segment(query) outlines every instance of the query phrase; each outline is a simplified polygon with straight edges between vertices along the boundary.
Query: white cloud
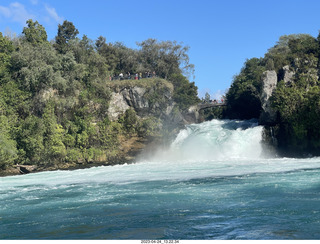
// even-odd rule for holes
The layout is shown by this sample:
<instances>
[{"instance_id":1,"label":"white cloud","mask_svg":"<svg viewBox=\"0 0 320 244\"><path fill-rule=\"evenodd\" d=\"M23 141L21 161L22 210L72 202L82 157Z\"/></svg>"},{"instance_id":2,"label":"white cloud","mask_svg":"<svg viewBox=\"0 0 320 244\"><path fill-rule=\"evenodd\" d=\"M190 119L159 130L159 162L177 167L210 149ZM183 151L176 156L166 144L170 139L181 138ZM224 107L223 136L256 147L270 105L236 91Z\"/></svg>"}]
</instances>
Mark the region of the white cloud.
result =
<instances>
[{"instance_id":1,"label":"white cloud","mask_svg":"<svg viewBox=\"0 0 320 244\"><path fill-rule=\"evenodd\" d=\"M45 5L45 8L47 12L48 13L50 18L51 18L57 22L59 23L63 21L63 17L60 17L57 13L55 9L56 8L50 7L47 5Z\"/></svg>"},{"instance_id":2,"label":"white cloud","mask_svg":"<svg viewBox=\"0 0 320 244\"><path fill-rule=\"evenodd\" d=\"M36 5L38 4L38 0L30 0L31 4Z\"/></svg>"},{"instance_id":3,"label":"white cloud","mask_svg":"<svg viewBox=\"0 0 320 244\"><path fill-rule=\"evenodd\" d=\"M0 16L2 16L7 19L12 20L10 21L21 23L19 24L25 25L27 19L33 19L35 16L27 11L24 5L17 2L13 2L15 3L11 3L8 7L0 6Z\"/></svg>"},{"instance_id":4,"label":"white cloud","mask_svg":"<svg viewBox=\"0 0 320 244\"><path fill-rule=\"evenodd\" d=\"M59 16L55 8L52 7L45 3L40 4L40 0L29 0L29 5L24 5L18 2L14 2L6 6L0 6L0 21L13 22L19 23L23 26L25 26L28 19L38 20L40 23L44 22L49 25L52 25L57 23L61 23L64 19L63 17Z\"/></svg>"},{"instance_id":5,"label":"white cloud","mask_svg":"<svg viewBox=\"0 0 320 244\"><path fill-rule=\"evenodd\" d=\"M0 7L0 15L5 16L3 17L9 18L11 16L11 12L9 8L1 6Z\"/></svg>"},{"instance_id":6,"label":"white cloud","mask_svg":"<svg viewBox=\"0 0 320 244\"><path fill-rule=\"evenodd\" d=\"M17 2L9 5L12 7L13 19L15 22L19 22L23 24L25 24L26 20L35 18L34 17L34 16L25 9L24 5L21 4Z\"/></svg>"}]
</instances>

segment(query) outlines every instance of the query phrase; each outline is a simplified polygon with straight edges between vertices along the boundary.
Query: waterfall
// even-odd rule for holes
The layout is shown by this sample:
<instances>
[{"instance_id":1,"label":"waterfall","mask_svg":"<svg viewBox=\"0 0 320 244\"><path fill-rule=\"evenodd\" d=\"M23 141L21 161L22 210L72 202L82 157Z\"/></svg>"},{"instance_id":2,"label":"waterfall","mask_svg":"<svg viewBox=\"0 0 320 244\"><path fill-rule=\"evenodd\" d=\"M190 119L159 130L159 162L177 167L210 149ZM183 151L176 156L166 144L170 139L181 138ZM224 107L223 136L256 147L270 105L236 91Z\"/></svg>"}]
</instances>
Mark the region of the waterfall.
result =
<instances>
[{"instance_id":1,"label":"waterfall","mask_svg":"<svg viewBox=\"0 0 320 244\"><path fill-rule=\"evenodd\" d=\"M224 160L242 158L251 159L260 158L262 151L262 147L261 143L263 126L258 126L257 121L253 120L246 121L228 120L212 120L205 123L188 125L185 129L180 131L170 148L169 152L166 152L167 157L177 160Z\"/></svg>"}]
</instances>

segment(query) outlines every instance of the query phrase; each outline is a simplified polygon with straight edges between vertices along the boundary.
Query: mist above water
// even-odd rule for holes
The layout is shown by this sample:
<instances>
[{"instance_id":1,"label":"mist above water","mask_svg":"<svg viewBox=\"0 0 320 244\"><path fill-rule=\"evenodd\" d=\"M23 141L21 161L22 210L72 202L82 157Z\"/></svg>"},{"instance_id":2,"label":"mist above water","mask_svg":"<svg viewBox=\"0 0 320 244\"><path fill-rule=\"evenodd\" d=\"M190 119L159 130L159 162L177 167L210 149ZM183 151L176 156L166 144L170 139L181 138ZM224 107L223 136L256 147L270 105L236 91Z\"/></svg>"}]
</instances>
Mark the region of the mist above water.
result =
<instances>
[{"instance_id":1,"label":"mist above water","mask_svg":"<svg viewBox=\"0 0 320 244\"><path fill-rule=\"evenodd\" d=\"M163 160L190 161L207 161L218 160L241 159L259 159L262 155L263 151L261 143L263 127L258 125L255 120L244 121L230 120L212 120L205 123L188 125L185 129L180 131L176 138L171 145L169 149L164 152L159 152L153 157L154 161L158 159Z\"/></svg>"}]
</instances>

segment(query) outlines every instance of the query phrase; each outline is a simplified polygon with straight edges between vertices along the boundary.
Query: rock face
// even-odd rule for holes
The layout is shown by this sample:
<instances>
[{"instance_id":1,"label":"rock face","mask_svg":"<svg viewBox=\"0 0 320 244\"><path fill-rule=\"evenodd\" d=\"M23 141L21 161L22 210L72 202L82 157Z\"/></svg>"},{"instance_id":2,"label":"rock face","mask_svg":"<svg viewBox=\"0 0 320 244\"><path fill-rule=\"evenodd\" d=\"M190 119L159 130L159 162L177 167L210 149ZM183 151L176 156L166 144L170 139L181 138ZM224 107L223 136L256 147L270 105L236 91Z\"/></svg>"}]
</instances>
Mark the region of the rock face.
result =
<instances>
[{"instance_id":1,"label":"rock face","mask_svg":"<svg viewBox=\"0 0 320 244\"><path fill-rule=\"evenodd\" d=\"M283 67L283 80L286 85L290 85L293 81L293 80L295 73L294 71L290 71L289 65L287 65Z\"/></svg>"},{"instance_id":2,"label":"rock face","mask_svg":"<svg viewBox=\"0 0 320 244\"><path fill-rule=\"evenodd\" d=\"M148 88L135 86L129 87L121 87L123 88L114 89L111 95L111 99L110 104L108 110L108 115L110 119L114 121L118 119L126 110L131 108L135 110L138 116L143 117L152 115L164 119L170 118L176 120L178 116L172 116L175 103L172 98L173 94L173 91L169 89L158 89L155 87L150 87Z\"/></svg>"},{"instance_id":3,"label":"rock face","mask_svg":"<svg viewBox=\"0 0 320 244\"><path fill-rule=\"evenodd\" d=\"M123 114L126 110L130 108L130 107L127 103L122 94L118 93L112 92L111 97L111 99L108 110L108 116L110 120L114 121L118 119L121 114Z\"/></svg>"},{"instance_id":4,"label":"rock face","mask_svg":"<svg viewBox=\"0 0 320 244\"><path fill-rule=\"evenodd\" d=\"M110 120L114 121L118 119L126 110L131 108L135 110L138 116L143 117L150 116L154 116L160 118L170 124L179 126L191 123L197 123L199 118L198 110L192 107L187 112L183 113L177 108L176 104L173 99L173 90L169 88L148 87L130 86L124 87L118 87L112 91L111 95L111 99L108 110L108 116Z\"/></svg>"},{"instance_id":5,"label":"rock face","mask_svg":"<svg viewBox=\"0 0 320 244\"><path fill-rule=\"evenodd\" d=\"M141 115L144 111L148 111L150 108L150 104L147 97L146 96L146 88L138 87L126 87L116 92L112 92L111 97L110 105L108 111L108 115L111 120L117 120L127 109L132 108L139 114Z\"/></svg>"},{"instance_id":6,"label":"rock face","mask_svg":"<svg viewBox=\"0 0 320 244\"><path fill-rule=\"evenodd\" d=\"M277 75L276 71L272 70L273 71L265 71L263 75L262 85L263 83L262 91L260 97L262 107L262 111L260 115L259 122L260 124L267 125L273 125L276 121L276 111L271 107L270 98L277 85Z\"/></svg>"},{"instance_id":7,"label":"rock face","mask_svg":"<svg viewBox=\"0 0 320 244\"><path fill-rule=\"evenodd\" d=\"M193 123L198 123L200 120L199 109L197 105L194 105L193 107L192 105L184 115L186 121Z\"/></svg>"},{"instance_id":8,"label":"rock face","mask_svg":"<svg viewBox=\"0 0 320 244\"><path fill-rule=\"evenodd\" d=\"M138 87L133 87L131 88L124 88L121 92L122 95L124 99L129 106L134 108L138 110L144 109L145 108L149 108L149 104L148 99L144 96L146 92L146 88Z\"/></svg>"}]
</instances>

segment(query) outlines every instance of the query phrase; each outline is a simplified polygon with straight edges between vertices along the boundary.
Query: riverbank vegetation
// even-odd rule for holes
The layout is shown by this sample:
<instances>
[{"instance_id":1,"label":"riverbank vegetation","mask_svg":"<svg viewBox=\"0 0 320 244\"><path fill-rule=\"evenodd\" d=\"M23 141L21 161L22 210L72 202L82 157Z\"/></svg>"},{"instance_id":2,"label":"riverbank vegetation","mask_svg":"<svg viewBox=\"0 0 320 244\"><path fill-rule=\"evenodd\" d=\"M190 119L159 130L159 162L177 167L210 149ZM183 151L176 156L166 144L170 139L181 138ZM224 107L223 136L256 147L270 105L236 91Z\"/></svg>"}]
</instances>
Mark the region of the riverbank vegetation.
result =
<instances>
[{"instance_id":1,"label":"riverbank vegetation","mask_svg":"<svg viewBox=\"0 0 320 244\"><path fill-rule=\"evenodd\" d=\"M243 119L258 118L262 110L260 96L262 89L262 85L263 75L266 70L275 71L277 75L277 85L270 99L272 108L275 112L277 117L275 122L272 126L272 135L276 141L280 154L287 156L320 155L320 126L318 122L320 121L320 88L319 79L320 65L319 61L320 51L320 36L317 38L304 34L282 36L274 47L270 48L263 58L253 58L246 61L240 73L234 77L234 81L226 96L228 103L226 114L230 118L238 118Z\"/></svg>"},{"instance_id":2,"label":"riverbank vegetation","mask_svg":"<svg viewBox=\"0 0 320 244\"><path fill-rule=\"evenodd\" d=\"M10 38L0 33L0 170L15 164L33 164L45 167L56 164L71 163L107 162L122 160L124 156L123 143L131 138L145 138L158 135L160 131L157 117L137 118L136 112L130 108L116 121L111 121L108 117L107 111L111 95L112 86L117 86L117 81L111 81L110 77L124 73L135 74L149 72L156 74L157 78L138 80L131 80L125 82L151 86L153 79L157 79L156 85L163 84L169 86L173 89L174 99L179 109L185 109L191 104L198 103L197 88L193 82L189 82L185 75L193 74L194 66L189 63L188 48L174 41L166 41L160 42L154 39L149 39L138 44L138 49L132 49L125 46L121 43L107 43L106 38L101 36L95 41L90 40L86 35L78 39L78 31L72 22L66 21L58 27L57 35L53 41L49 42L44 27L36 21L28 20L27 25L18 38Z\"/></svg>"}]
</instances>

